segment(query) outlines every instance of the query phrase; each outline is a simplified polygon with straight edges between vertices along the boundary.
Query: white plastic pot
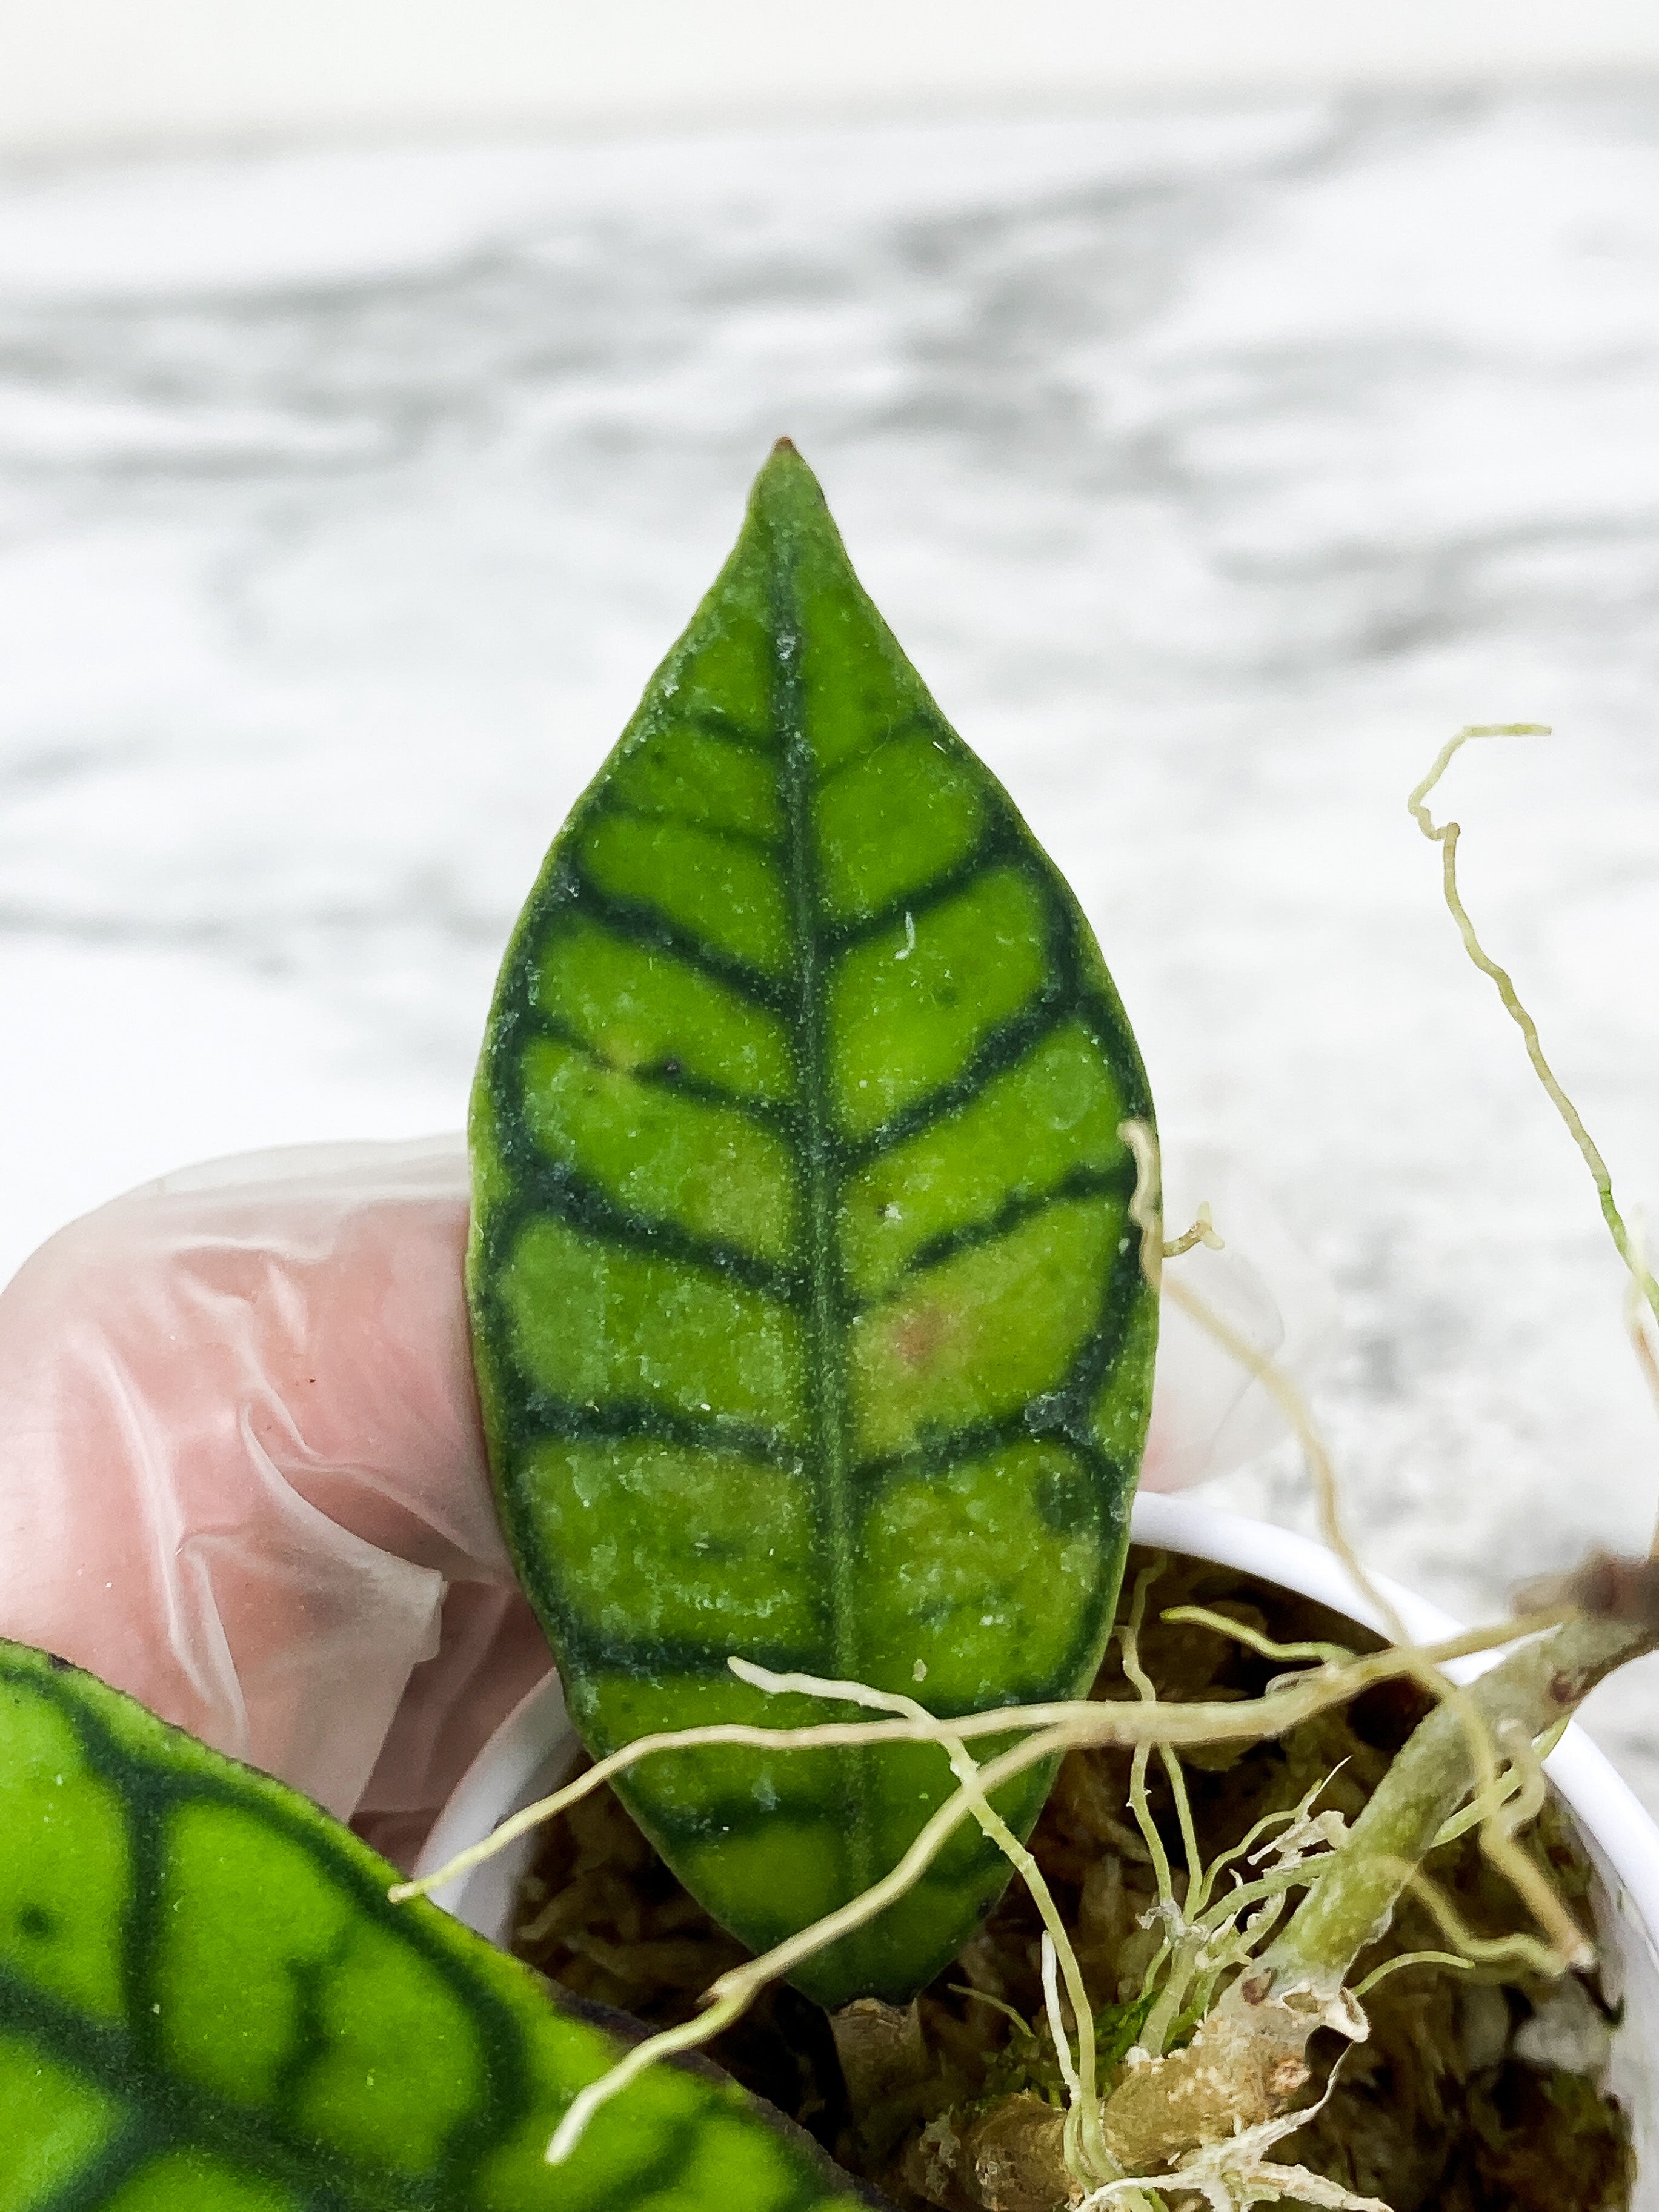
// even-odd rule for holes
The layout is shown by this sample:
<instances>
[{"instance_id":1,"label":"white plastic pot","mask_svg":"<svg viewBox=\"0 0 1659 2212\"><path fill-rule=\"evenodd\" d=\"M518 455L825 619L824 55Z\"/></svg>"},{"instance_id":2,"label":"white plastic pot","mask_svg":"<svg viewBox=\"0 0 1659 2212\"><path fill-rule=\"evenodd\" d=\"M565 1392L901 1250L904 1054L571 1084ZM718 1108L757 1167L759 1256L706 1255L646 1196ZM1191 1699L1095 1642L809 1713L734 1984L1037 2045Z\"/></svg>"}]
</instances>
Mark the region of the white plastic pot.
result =
<instances>
[{"instance_id":1,"label":"white plastic pot","mask_svg":"<svg viewBox=\"0 0 1659 2212\"><path fill-rule=\"evenodd\" d=\"M1659 2212L1659 1830L1599 1749L1572 1726L1547 1763L1550 1783L1571 1813L1601 1881L1595 1903L1604 1980L1624 1999L1624 2017L1613 2040L1613 2087L1634 2122L1638 2166L1633 2212ZM1140 1544L1216 1562L1305 1595L1376 1631L1382 1626L1335 1555L1303 1537L1179 1497L1140 1494L1133 1510L1133 1536ZM530 1692L480 1752L436 1822L415 1871L428 1874L490 1832L501 1820L556 1786L568 1771L578 1748L556 1677ZM436 1895L438 1902L494 1942L504 1942L510 1925L513 1893L535 1846L532 1836ZM1378 1577L1412 1635L1426 1643L1456 1632L1459 1624L1419 1597ZM1449 1670L1468 1676L1491 1661L1476 1659Z\"/></svg>"}]
</instances>

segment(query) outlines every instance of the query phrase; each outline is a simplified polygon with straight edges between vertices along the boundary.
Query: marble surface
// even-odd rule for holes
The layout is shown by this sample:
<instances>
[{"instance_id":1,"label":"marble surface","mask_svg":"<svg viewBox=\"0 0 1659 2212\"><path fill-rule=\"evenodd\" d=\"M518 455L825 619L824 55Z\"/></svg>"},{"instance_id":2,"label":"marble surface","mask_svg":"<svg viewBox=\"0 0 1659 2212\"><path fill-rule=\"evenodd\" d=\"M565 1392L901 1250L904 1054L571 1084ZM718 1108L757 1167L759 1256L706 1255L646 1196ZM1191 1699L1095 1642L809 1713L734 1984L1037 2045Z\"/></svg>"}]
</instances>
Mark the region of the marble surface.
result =
<instances>
[{"instance_id":1,"label":"marble surface","mask_svg":"<svg viewBox=\"0 0 1659 2212\"><path fill-rule=\"evenodd\" d=\"M1659 83L1611 96L1167 110L1063 122L567 147L362 151L15 173L0 185L0 1274L63 1218L181 1159L264 1143L454 1125L503 937L545 842L724 554L750 473L781 430L818 466L866 580L961 730L997 769L1082 895L1139 1027L1177 1163L1230 1152L1334 1281L1339 1325L1318 1396L1369 1557L1448 1606L1473 1613L1595 1543L1645 1546L1659 1488L1659 1433L1620 1331L1620 1279L1587 1180L1487 985L1463 963L1403 796L1461 723L1525 717L1559 733L1468 755L1453 774L1469 896L1635 1206L1659 1196ZM1659 1804L1651 1670L1603 1692L1595 1725L1650 1802ZM1305 1524L1302 1480L1283 1448L1210 1486L1219 1500Z\"/></svg>"}]
</instances>

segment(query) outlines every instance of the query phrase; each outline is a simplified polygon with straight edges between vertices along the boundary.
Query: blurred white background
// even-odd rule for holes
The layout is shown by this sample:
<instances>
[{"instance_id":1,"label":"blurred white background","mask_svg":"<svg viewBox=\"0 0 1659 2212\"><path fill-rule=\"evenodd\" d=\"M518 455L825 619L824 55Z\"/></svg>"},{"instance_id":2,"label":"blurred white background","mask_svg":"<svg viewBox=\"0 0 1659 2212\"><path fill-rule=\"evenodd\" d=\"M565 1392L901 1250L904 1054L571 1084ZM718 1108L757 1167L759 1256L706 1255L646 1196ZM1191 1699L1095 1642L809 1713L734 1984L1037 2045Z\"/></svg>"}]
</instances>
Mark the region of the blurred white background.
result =
<instances>
[{"instance_id":1,"label":"blurred white background","mask_svg":"<svg viewBox=\"0 0 1659 2212\"><path fill-rule=\"evenodd\" d=\"M0 7L0 150L31 154L304 136L673 127L1087 105L1132 94L1559 80L1564 72L1614 77L1659 58L1659 16L1639 0L1388 0L1388 5L1332 5L1330 0L853 0L783 9L767 0L3 0Z\"/></svg>"},{"instance_id":2,"label":"blurred white background","mask_svg":"<svg viewBox=\"0 0 1659 2212\"><path fill-rule=\"evenodd\" d=\"M1465 1612L1599 1541L1646 1545L1659 1443L1619 1325L1620 1279L1587 1181L1486 985L1463 963L1403 799L1448 732L1468 720L1542 720L1559 733L1466 757L1444 796L1464 821L1468 892L1634 1204L1659 1202L1659 15L1633 7L1200 1L1175 9L847 1L831 11L702 5L10 4L0 29L0 1278L65 1217L187 1158L308 1139L457 1126L496 958L543 848L720 562L765 448L787 430L818 468L866 580L963 734L991 761L1080 891L1139 1030L1176 1158L1224 1147L1335 1279L1341 1334L1322 1400L1373 1559ZM1600 1725L1658 1802L1659 1741L1642 1685L1613 1690ZM1306 1517L1291 1462L1273 1454L1218 1490L1252 1511Z\"/></svg>"}]
</instances>

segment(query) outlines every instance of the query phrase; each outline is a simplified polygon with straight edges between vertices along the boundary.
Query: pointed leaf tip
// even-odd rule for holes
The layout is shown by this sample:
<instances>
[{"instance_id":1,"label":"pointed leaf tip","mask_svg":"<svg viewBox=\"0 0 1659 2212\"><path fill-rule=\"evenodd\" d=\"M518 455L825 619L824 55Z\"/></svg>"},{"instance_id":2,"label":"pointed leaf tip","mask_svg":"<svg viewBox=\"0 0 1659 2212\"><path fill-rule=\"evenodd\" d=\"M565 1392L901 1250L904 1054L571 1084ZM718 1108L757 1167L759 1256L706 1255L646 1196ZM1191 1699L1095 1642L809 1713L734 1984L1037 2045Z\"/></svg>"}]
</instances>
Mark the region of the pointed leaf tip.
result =
<instances>
[{"instance_id":1,"label":"pointed leaf tip","mask_svg":"<svg viewBox=\"0 0 1659 2212\"><path fill-rule=\"evenodd\" d=\"M815 474L792 441L785 437L776 441L753 482L749 501L750 519L791 536L805 529L815 537L827 528L840 545L821 486Z\"/></svg>"}]
</instances>

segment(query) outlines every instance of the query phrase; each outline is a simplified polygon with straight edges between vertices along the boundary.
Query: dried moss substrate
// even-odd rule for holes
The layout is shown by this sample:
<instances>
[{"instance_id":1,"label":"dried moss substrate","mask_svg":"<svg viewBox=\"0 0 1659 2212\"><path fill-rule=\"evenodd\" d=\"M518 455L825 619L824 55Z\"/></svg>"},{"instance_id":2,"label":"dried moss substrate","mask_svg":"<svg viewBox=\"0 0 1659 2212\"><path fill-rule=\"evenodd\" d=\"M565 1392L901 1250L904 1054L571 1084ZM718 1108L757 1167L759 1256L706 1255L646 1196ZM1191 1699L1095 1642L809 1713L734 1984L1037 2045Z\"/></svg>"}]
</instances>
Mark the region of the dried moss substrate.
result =
<instances>
[{"instance_id":1,"label":"dried moss substrate","mask_svg":"<svg viewBox=\"0 0 1659 2212\"><path fill-rule=\"evenodd\" d=\"M1348 2051L1330 2104L1279 2154L1406 2212L1614 2212L1628 2204L1634 2174L1627 2119L1594 2078L1609 2017L1594 1984L1553 1988L1517 1972L1498 1977L1415 1965L1391 1976L1366 1997L1370 2040ZM957 2148L994 2100L1020 2094L1064 2101L1043 2011L1037 1915L1016 1880L986 1928L920 2000L915 2024L868 2022L844 2071L828 2018L793 1989L775 1988L709 2054L805 2125L900 2206L968 2212ZM628 2010L654 2027L690 2018L700 1990L745 1954L690 1899L607 1790L584 1802L549 1832L520 1895L516 1952L575 1993ZM1127 1810L1127 1753L1100 1750L1068 1757L1031 1845L1065 1915L1097 2011L1106 2086L1135 2034L1137 1993L1158 1935L1140 1922L1158 1899L1146 1849ZM1193 1754L1184 1763L1204 1862L1237 1843L1266 1812L1292 1808L1321 1775L1331 1777L1317 1806L1355 1815L1421 1712L1414 1692L1389 1685L1270 1744ZM1168 1564L1152 1593L1140 1654L1163 1698L1257 1696L1278 1668L1206 1628L1157 1620L1163 1608L1196 1601L1285 1641L1354 1638L1351 1627L1309 1601L1218 1567L1178 1559ZM1519 1907L1468 1836L1443 1848L1429 1867L1476 1933L1498 1936L1516 1926ZM1590 1875L1562 1818L1548 1809L1525 1838L1588 1925ZM1389 1955L1444 1945L1423 1905L1407 1902L1386 1939L1358 1963L1357 1981ZM1174 1864L1182 1856L1168 1786L1153 1762L1152 1810ZM1312 2104L1346 2046L1325 2033L1313 2045ZM1113 1650L1094 1694L1127 1695ZM1148 1555L1135 1553L1124 1584L1130 1590Z\"/></svg>"}]
</instances>

